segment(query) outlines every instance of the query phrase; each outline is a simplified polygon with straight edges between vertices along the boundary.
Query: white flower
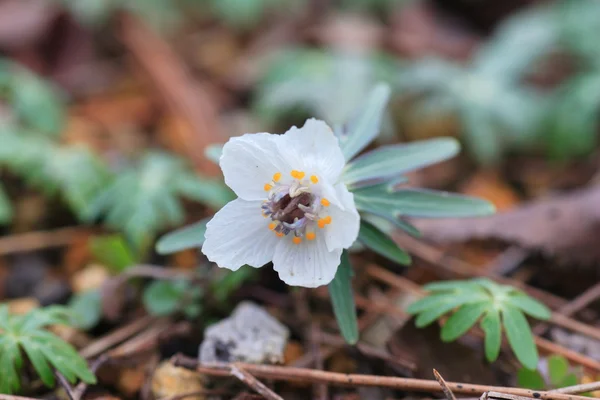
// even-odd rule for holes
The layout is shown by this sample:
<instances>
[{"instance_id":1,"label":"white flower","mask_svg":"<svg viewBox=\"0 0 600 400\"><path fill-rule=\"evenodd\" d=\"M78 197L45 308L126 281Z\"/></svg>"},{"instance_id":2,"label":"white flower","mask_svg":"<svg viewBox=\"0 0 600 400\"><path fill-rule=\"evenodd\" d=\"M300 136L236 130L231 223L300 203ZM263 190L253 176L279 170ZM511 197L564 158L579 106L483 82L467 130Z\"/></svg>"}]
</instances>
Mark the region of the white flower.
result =
<instances>
[{"instance_id":1,"label":"white flower","mask_svg":"<svg viewBox=\"0 0 600 400\"><path fill-rule=\"evenodd\" d=\"M271 261L283 282L294 286L315 287L328 284L334 278L343 250L349 248L358 236L360 220L352 195L340 180L345 161L337 139L326 123L310 118L301 129L294 127L282 135L264 133L248 134L231 139L224 145L220 163L226 184L239 196L220 210L208 224L202 250L209 260L224 268L235 270L246 264L258 268Z\"/></svg>"}]
</instances>

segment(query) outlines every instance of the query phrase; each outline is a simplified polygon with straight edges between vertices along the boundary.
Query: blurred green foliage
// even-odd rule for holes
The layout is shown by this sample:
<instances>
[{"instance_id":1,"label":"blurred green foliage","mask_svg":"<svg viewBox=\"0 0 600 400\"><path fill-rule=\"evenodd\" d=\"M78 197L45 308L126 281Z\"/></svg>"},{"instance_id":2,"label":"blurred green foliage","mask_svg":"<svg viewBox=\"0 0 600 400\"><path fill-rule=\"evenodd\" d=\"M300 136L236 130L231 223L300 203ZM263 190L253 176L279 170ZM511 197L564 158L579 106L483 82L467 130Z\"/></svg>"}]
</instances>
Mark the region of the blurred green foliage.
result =
<instances>
[{"instance_id":1,"label":"blurred green foliage","mask_svg":"<svg viewBox=\"0 0 600 400\"><path fill-rule=\"evenodd\" d=\"M570 366L567 360L563 356L557 355L552 355L546 359L546 366L544 375L541 368L533 370L522 368L518 371L517 377L518 385L521 387L534 390L550 390L577 385L579 383L578 376L575 369Z\"/></svg>"}]
</instances>

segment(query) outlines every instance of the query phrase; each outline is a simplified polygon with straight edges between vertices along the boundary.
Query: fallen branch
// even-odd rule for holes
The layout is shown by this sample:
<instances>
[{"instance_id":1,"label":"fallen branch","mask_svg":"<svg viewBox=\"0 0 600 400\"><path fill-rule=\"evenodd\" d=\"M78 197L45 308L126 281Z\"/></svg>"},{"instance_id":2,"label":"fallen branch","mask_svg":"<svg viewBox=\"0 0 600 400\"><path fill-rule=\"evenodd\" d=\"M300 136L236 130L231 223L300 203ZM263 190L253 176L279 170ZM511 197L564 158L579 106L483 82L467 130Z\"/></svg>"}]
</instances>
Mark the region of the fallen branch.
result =
<instances>
[{"instance_id":1,"label":"fallen branch","mask_svg":"<svg viewBox=\"0 0 600 400\"><path fill-rule=\"evenodd\" d=\"M236 363L235 365L242 368L255 377L283 381L302 383L324 383L341 386L360 386L383 387L408 391L437 393L443 391L437 380L430 380L396 377L337 373L310 369L281 366L249 364L245 363ZM455 393L475 395L480 395L486 392L499 392L531 398L546 400L590 400L586 397L552 392L544 392L518 388L489 386L465 383L447 382L447 387ZM230 375L232 364L222 363L213 363L201 364L195 359L180 354L173 357L172 361L174 365L192 369L203 375L226 377Z\"/></svg>"},{"instance_id":2,"label":"fallen branch","mask_svg":"<svg viewBox=\"0 0 600 400\"><path fill-rule=\"evenodd\" d=\"M0 239L0 255L14 254L56 247L66 246L92 233L89 228L73 227L69 227L48 231L44 231L32 232L7 236Z\"/></svg>"}]
</instances>

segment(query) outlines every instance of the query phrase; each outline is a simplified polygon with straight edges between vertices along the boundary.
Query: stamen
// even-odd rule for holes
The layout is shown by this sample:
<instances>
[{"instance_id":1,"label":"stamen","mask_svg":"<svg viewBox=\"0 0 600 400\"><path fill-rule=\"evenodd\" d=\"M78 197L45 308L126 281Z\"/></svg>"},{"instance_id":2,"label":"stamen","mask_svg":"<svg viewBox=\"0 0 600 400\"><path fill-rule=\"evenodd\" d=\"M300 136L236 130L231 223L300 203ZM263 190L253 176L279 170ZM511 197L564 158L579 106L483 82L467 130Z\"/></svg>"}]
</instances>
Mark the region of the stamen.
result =
<instances>
[{"instance_id":1,"label":"stamen","mask_svg":"<svg viewBox=\"0 0 600 400\"><path fill-rule=\"evenodd\" d=\"M316 175L312 175L310 178L311 182L314 184L318 183L318 181L319 181L317 176Z\"/></svg>"},{"instance_id":2,"label":"stamen","mask_svg":"<svg viewBox=\"0 0 600 400\"><path fill-rule=\"evenodd\" d=\"M271 222L268 226L269 229L271 230L275 230L276 226L277 228L277 223L273 222Z\"/></svg>"},{"instance_id":3,"label":"stamen","mask_svg":"<svg viewBox=\"0 0 600 400\"><path fill-rule=\"evenodd\" d=\"M264 185L264 189L265 191L269 191L274 187L270 184L266 184Z\"/></svg>"},{"instance_id":4,"label":"stamen","mask_svg":"<svg viewBox=\"0 0 600 400\"><path fill-rule=\"evenodd\" d=\"M295 236L293 239L293 243L298 245L299 244L303 241L302 240L300 237Z\"/></svg>"},{"instance_id":5,"label":"stamen","mask_svg":"<svg viewBox=\"0 0 600 400\"><path fill-rule=\"evenodd\" d=\"M324 218L325 222L325 224L330 224L332 221L332 217L330 216L328 216Z\"/></svg>"},{"instance_id":6,"label":"stamen","mask_svg":"<svg viewBox=\"0 0 600 400\"><path fill-rule=\"evenodd\" d=\"M276 232L276 235L281 238L282 237L283 237L286 235L282 232Z\"/></svg>"},{"instance_id":7,"label":"stamen","mask_svg":"<svg viewBox=\"0 0 600 400\"><path fill-rule=\"evenodd\" d=\"M331 204L330 203L326 198L322 198L321 201L320 200L322 206L327 207Z\"/></svg>"},{"instance_id":8,"label":"stamen","mask_svg":"<svg viewBox=\"0 0 600 400\"><path fill-rule=\"evenodd\" d=\"M306 173L296 170L292 170L291 172L291 176L296 179L300 180L304 178L305 174Z\"/></svg>"},{"instance_id":9,"label":"stamen","mask_svg":"<svg viewBox=\"0 0 600 400\"><path fill-rule=\"evenodd\" d=\"M274 182L278 182L281 178L282 174L279 172L278 172L273 175L273 180Z\"/></svg>"},{"instance_id":10,"label":"stamen","mask_svg":"<svg viewBox=\"0 0 600 400\"><path fill-rule=\"evenodd\" d=\"M326 222L325 218L322 218L317 221L317 223L319 228L322 229L325 227L326 223Z\"/></svg>"},{"instance_id":11,"label":"stamen","mask_svg":"<svg viewBox=\"0 0 600 400\"><path fill-rule=\"evenodd\" d=\"M313 232L310 232L306 233L306 236L307 240L314 240L316 238L316 234Z\"/></svg>"}]
</instances>

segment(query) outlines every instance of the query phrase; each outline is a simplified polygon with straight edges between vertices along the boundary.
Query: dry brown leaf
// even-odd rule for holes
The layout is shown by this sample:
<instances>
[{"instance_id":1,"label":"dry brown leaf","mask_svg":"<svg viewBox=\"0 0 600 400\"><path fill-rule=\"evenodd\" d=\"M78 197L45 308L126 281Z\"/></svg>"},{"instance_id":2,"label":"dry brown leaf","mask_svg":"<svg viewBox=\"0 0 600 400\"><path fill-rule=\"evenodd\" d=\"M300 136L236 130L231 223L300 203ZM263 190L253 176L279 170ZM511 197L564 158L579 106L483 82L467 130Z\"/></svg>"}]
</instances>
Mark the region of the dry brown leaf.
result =
<instances>
[{"instance_id":1,"label":"dry brown leaf","mask_svg":"<svg viewBox=\"0 0 600 400\"><path fill-rule=\"evenodd\" d=\"M497 170L480 170L463 185L460 192L466 195L478 197L486 199L493 203L496 207L498 211L505 211L514 208L520 201L519 197L512 187L507 184L500 176Z\"/></svg>"},{"instance_id":2,"label":"dry brown leaf","mask_svg":"<svg viewBox=\"0 0 600 400\"><path fill-rule=\"evenodd\" d=\"M526 204L513 210L484 218L462 219L419 220L413 222L426 238L441 242L459 242L475 239L496 239L511 243L561 259L570 260L584 264L600 260L600 248L598 238L600 234L600 184L566 194L558 195Z\"/></svg>"}]
</instances>

